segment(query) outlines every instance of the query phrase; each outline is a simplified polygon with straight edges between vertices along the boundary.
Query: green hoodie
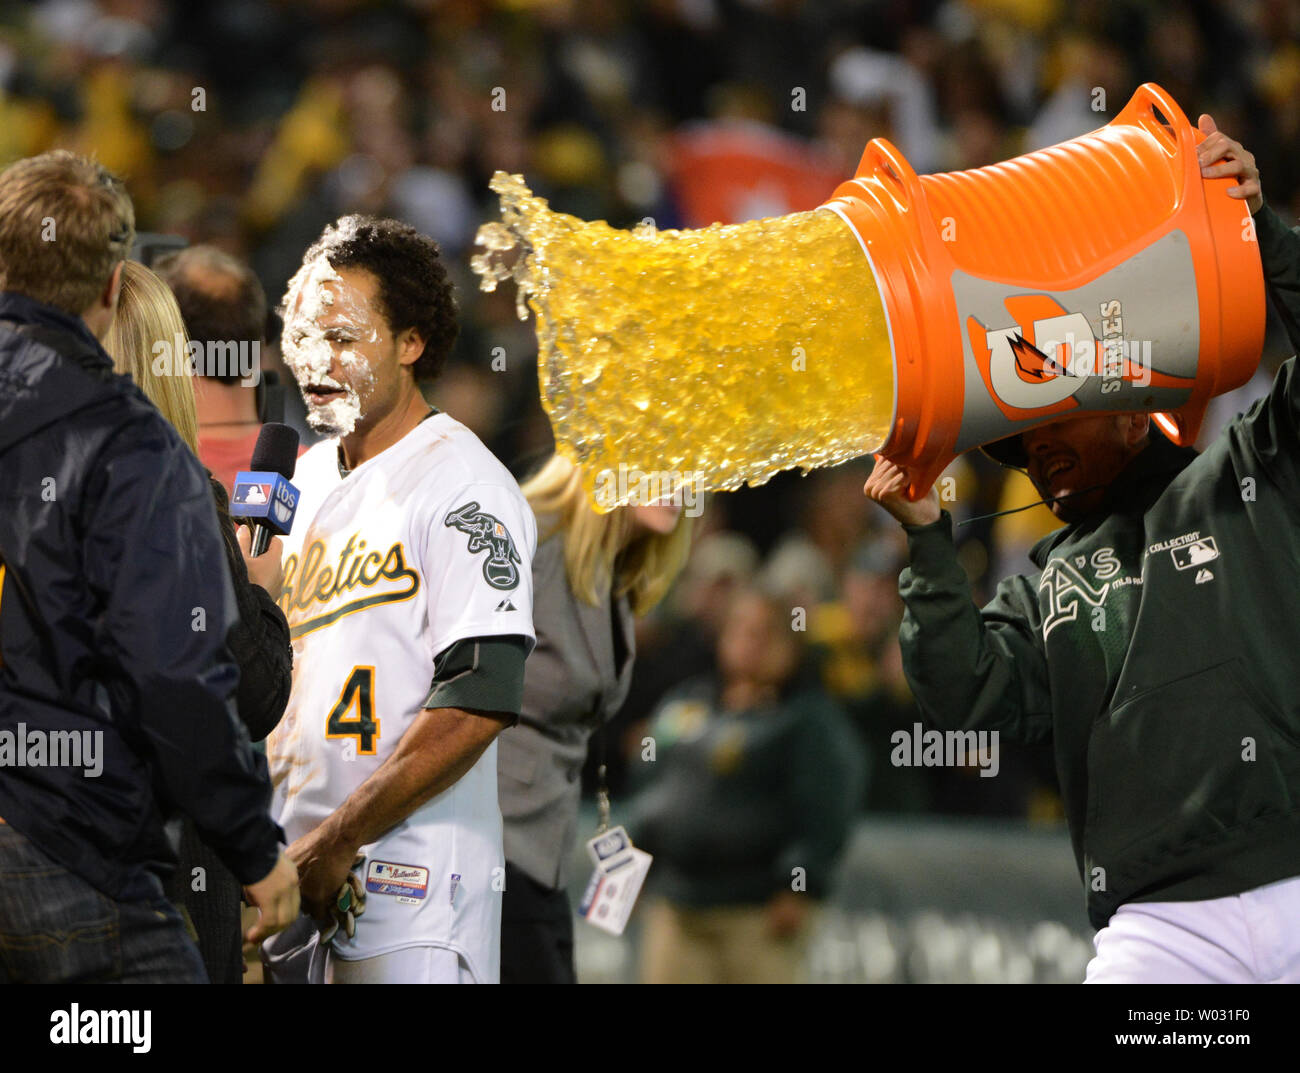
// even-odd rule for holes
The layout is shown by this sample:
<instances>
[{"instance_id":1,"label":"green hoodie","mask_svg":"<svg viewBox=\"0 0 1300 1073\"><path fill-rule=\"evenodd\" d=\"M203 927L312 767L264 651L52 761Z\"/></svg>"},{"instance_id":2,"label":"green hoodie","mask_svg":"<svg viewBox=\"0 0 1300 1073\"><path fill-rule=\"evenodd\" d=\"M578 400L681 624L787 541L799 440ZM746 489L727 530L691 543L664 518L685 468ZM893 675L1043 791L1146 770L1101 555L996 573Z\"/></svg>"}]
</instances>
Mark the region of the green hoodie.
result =
<instances>
[{"instance_id":1,"label":"green hoodie","mask_svg":"<svg viewBox=\"0 0 1300 1073\"><path fill-rule=\"evenodd\" d=\"M654 762L640 765L645 783L628 808L628 830L637 845L656 856L648 884L653 890L677 904L696 908L762 904L782 890L803 890L815 899L826 896L832 888L837 859L850 833L856 805L862 795L862 766L853 732L838 706L819 689L793 689L779 700L742 711L725 711L719 703L717 680L710 676L694 679L673 690L660 702L649 731L658 752Z\"/></svg>"},{"instance_id":2,"label":"green hoodie","mask_svg":"<svg viewBox=\"0 0 1300 1073\"><path fill-rule=\"evenodd\" d=\"M926 719L944 729L995 729L1009 741L1053 743L1069 827L1093 925L1100 929L1123 902L1212 900L1300 874L1300 663L1294 642L1300 626L1300 378L1294 357L1282 365L1268 395L1232 421L1203 453L1175 446L1159 434L1114 480L1099 511L1044 538L1029 553L1039 573L1006 578L987 607L978 610L955 554L949 514L926 526L907 526L911 565L899 577L906 612L899 637L907 676ZM1265 207L1255 217L1265 270L1275 300L1300 321L1300 238Z\"/></svg>"}]
</instances>

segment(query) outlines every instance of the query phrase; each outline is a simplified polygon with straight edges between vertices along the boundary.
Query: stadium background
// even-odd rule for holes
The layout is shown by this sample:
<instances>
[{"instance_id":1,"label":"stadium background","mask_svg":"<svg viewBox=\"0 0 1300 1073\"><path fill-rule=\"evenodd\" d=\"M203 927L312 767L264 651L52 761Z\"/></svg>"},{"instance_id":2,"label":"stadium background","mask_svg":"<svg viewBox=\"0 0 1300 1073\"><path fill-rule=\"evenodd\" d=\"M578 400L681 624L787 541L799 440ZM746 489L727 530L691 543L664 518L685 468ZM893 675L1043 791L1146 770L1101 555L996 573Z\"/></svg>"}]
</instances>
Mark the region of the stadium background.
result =
<instances>
[{"instance_id":1,"label":"stadium background","mask_svg":"<svg viewBox=\"0 0 1300 1073\"><path fill-rule=\"evenodd\" d=\"M1267 199L1291 223L1299 212L1300 75L1300 6L1285 0L1172 2L985 0L910 3L891 0L530 0L293 0L192 3L150 0L48 0L0 5L0 164L62 145L92 154L128 181L141 229L214 244L253 264L274 305L306 247L327 221L352 210L399 216L439 239L457 282L463 324L456 351L430 400L470 426L520 478L550 451L550 430L538 402L532 327L515 319L513 292L481 295L467 266L476 227L498 212L486 182L495 169L518 172L559 210L625 227L650 216L660 228L736 221L813 207L851 173L871 136L890 137L920 173L976 167L1064 140L1106 123L1144 80L1164 85L1192 119L1204 110L1256 155ZM806 646L811 668L856 724L870 774L859 821L808 960L809 980L1078 980L1091 948L1048 750L1003 747L999 776L981 780L974 769L894 769L888 762L888 728L913 722L893 638L900 617L898 528L862 498L863 466L853 464L710 499L688 569L666 603L639 627L639 659L630 701L607 737L616 818L646 721L664 690L707 668L727 588L756 577L809 613ZM981 598L1006 574L1025 568L1024 550L1056 521L1039 508L961 527L961 557ZM1032 488L978 456L955 463L958 520L1033 501ZM619 941L578 925L578 973L586 982L634 977L637 933ZM1279 355L1269 355L1253 384L1215 403L1204 436L1261 392ZM306 431L290 390L288 420Z\"/></svg>"}]
</instances>

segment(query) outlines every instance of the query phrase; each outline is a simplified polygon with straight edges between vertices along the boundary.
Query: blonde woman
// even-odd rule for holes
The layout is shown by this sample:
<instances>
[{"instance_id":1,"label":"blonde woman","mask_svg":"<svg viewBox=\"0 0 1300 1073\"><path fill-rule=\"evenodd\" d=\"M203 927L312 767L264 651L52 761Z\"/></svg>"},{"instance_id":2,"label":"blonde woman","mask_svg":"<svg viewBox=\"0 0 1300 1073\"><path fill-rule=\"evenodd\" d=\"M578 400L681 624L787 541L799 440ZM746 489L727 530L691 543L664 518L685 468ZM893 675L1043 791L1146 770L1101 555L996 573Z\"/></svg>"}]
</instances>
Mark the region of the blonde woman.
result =
<instances>
[{"instance_id":1,"label":"blonde woman","mask_svg":"<svg viewBox=\"0 0 1300 1073\"><path fill-rule=\"evenodd\" d=\"M227 634L228 645L241 671L236 697L238 712L253 742L265 738L283 716L292 680L292 655L287 620L275 602L281 586L281 542L276 538L263 556L251 557L248 528L236 529L228 512L226 489L208 473L239 611L239 621ZM128 374L197 456L198 424L187 335L177 302L166 284L155 273L137 262L127 261L123 269L119 306L104 343L118 373ZM183 828L180 850L181 863L168 886L168 896L187 910L197 931L200 951L212 982L240 983L243 971L239 884L211 850L201 843L188 821ZM189 881L193 867L203 867L207 877L206 890L194 894Z\"/></svg>"},{"instance_id":2,"label":"blonde woman","mask_svg":"<svg viewBox=\"0 0 1300 1073\"><path fill-rule=\"evenodd\" d=\"M505 825L506 885L502 914L501 982L506 983L576 983L572 957L572 914L565 890L568 863L576 841L582 770L591 734L617 713L627 695L635 652L633 620L660 601L687 560L693 522L678 505L626 506L601 515L586 501L580 469L556 454L522 488L538 519L538 546L533 561L536 646L525 664L524 698L519 723L498 737L499 798Z\"/></svg>"},{"instance_id":3,"label":"blonde woman","mask_svg":"<svg viewBox=\"0 0 1300 1073\"><path fill-rule=\"evenodd\" d=\"M167 285L148 268L136 261L125 261L123 268L119 307L103 343L118 373L129 375L174 428L197 457L198 422L193 381L187 350L188 338L179 308Z\"/></svg>"}]
</instances>

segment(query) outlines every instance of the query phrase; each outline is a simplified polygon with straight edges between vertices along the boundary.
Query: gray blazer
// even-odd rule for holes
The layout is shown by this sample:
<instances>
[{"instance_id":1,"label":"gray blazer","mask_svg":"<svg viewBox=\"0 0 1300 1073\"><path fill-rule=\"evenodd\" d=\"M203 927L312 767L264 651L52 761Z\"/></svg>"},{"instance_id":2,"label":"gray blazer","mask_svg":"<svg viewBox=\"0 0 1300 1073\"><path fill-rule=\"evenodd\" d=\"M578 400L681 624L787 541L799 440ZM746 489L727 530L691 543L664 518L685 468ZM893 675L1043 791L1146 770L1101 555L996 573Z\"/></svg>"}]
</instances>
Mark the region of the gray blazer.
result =
<instances>
[{"instance_id":1,"label":"gray blazer","mask_svg":"<svg viewBox=\"0 0 1300 1073\"><path fill-rule=\"evenodd\" d=\"M505 858L536 881L554 889L564 886L575 841L581 788L580 778L592 733L618 712L628 693L634 656L633 616L626 596L594 607L578 600L571 591L565 571L562 533L543 539L533 559L533 619L537 642L525 664L523 704L518 724L498 736L499 802L504 819ZM615 667L615 628L622 634L623 665ZM544 536L554 522L538 518L538 533Z\"/></svg>"}]
</instances>

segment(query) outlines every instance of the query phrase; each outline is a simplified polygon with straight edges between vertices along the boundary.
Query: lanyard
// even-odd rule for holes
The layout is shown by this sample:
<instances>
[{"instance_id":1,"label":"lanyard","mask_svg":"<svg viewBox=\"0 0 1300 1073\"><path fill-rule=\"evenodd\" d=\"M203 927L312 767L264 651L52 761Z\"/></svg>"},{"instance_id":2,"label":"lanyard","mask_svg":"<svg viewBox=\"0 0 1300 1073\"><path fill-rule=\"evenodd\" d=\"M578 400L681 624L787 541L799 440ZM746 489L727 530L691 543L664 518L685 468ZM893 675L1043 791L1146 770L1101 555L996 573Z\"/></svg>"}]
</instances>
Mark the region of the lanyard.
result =
<instances>
[{"instance_id":1,"label":"lanyard","mask_svg":"<svg viewBox=\"0 0 1300 1073\"><path fill-rule=\"evenodd\" d=\"M603 834L609 826L611 807L607 778L605 725L603 721L597 732L598 742L597 748L599 763L597 775L597 785L596 796L598 811L598 823L596 835Z\"/></svg>"}]
</instances>

